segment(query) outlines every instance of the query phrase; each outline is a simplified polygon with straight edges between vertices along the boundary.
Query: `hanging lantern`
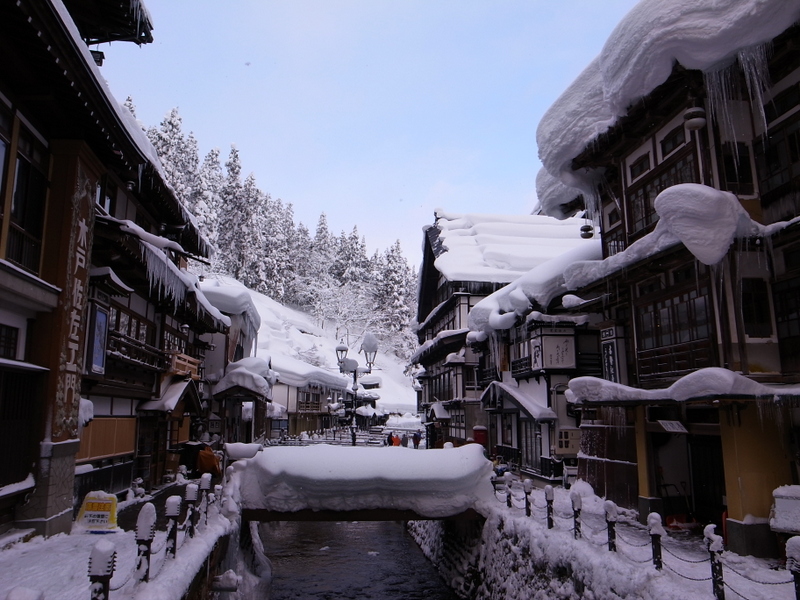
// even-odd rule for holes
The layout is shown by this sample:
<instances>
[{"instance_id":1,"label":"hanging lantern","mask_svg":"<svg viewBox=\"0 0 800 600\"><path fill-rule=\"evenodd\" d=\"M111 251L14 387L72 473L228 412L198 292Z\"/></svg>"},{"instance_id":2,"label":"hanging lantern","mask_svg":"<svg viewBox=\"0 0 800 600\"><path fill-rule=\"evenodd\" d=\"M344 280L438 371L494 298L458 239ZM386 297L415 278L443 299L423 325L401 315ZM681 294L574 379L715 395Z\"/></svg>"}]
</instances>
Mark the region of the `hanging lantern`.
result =
<instances>
[{"instance_id":1,"label":"hanging lantern","mask_svg":"<svg viewBox=\"0 0 800 600\"><path fill-rule=\"evenodd\" d=\"M580 227L580 236L584 239L588 239L592 238L594 234L594 230L593 226L587 224Z\"/></svg>"},{"instance_id":2,"label":"hanging lantern","mask_svg":"<svg viewBox=\"0 0 800 600\"><path fill-rule=\"evenodd\" d=\"M706 125L706 111L701 107L692 107L685 110L683 117L686 128L691 131L695 131L704 128Z\"/></svg>"}]
</instances>

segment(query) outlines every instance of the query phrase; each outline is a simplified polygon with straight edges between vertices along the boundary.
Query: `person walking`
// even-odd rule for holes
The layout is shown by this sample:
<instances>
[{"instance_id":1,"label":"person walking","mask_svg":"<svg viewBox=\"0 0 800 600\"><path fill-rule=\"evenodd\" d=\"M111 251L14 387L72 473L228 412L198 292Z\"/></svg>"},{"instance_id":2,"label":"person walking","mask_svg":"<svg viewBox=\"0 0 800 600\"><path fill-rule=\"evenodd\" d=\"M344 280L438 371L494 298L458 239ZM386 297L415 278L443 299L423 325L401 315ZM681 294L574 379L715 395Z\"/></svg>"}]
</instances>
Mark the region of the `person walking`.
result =
<instances>
[{"instance_id":1,"label":"person walking","mask_svg":"<svg viewBox=\"0 0 800 600\"><path fill-rule=\"evenodd\" d=\"M400 446L401 439L400 438L394 431L392 434L392 445L395 446Z\"/></svg>"},{"instance_id":2,"label":"person walking","mask_svg":"<svg viewBox=\"0 0 800 600\"><path fill-rule=\"evenodd\" d=\"M420 429L413 434L412 439L414 449L418 449L421 441L421 434Z\"/></svg>"},{"instance_id":3,"label":"person walking","mask_svg":"<svg viewBox=\"0 0 800 600\"><path fill-rule=\"evenodd\" d=\"M393 432L390 432L387 437L385 441L385 445L388 446L392 446L393 444Z\"/></svg>"},{"instance_id":4,"label":"person walking","mask_svg":"<svg viewBox=\"0 0 800 600\"><path fill-rule=\"evenodd\" d=\"M404 447L408 447L409 438L408 437L406 433L403 433L401 440L401 445Z\"/></svg>"}]
</instances>

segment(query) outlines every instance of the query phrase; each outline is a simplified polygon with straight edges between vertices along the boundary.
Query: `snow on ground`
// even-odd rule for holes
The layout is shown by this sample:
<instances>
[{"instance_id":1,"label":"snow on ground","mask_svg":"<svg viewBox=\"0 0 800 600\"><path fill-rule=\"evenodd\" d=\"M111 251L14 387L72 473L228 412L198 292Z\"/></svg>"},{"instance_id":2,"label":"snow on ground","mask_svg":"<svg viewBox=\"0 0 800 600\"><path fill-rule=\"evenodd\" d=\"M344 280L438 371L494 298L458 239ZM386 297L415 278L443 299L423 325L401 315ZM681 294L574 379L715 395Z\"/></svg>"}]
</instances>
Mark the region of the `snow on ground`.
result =
<instances>
[{"instance_id":1,"label":"snow on ground","mask_svg":"<svg viewBox=\"0 0 800 600\"><path fill-rule=\"evenodd\" d=\"M21 542L0 552L0 599L5 600L10 592L18 587L42 593L45 600L88 600L90 596L90 583L88 577L89 558L97 541L112 544L117 553L115 574L111 581L111 588L121 588L109 594L113 600L180 600L219 537L231 531L232 522L212 507L207 524L203 523L199 534L192 539L179 532L179 546L175 559L164 560L164 551L153 557L151 572L154 578L150 583L136 583L136 577L131 577L136 557L135 531L120 531L101 535L87 533L76 527L72 534L60 534L46 539L38 536L27 542ZM153 548L163 547L165 532L157 532ZM21 598L40 598L36 594Z\"/></svg>"},{"instance_id":2,"label":"snow on ground","mask_svg":"<svg viewBox=\"0 0 800 600\"><path fill-rule=\"evenodd\" d=\"M634 511L619 509L617 519L617 553L607 550L605 499L596 496L588 483L579 480L570 489L554 488L554 529L547 529L545 491L536 488L531 492L532 514L525 517L523 488L516 479L512 486L512 508L507 507L504 485L500 485L494 499L477 507L488 518L474 557L467 552L453 554L448 558L456 564L444 564L443 576L456 588L465 586L464 574L474 569L482 574L480 587L471 596L495 600L566 599L576 598L646 600L706 600L713 598L709 556L701 532L667 531L662 540L664 568L659 571L653 566L649 529L638 522ZM794 594L791 575L779 562L722 552L723 571L729 597L738 597L733 589L749 600L793 600ZM431 521L410 523L410 531L428 557L442 558L442 523ZM579 496L582 530L581 539L574 539L572 494ZM585 585L585 592L576 591L575 580Z\"/></svg>"},{"instance_id":3,"label":"snow on ground","mask_svg":"<svg viewBox=\"0 0 800 600\"><path fill-rule=\"evenodd\" d=\"M228 493L245 507L291 512L309 508L315 510L349 510L387 508L413 510L422 515L434 518L459 513L479 503L491 500L492 489L489 480L492 470L491 464L484 456L483 447L477 444L468 444L459 448L415 450L400 446L379 448L322 445L300 447L267 447L253 459L233 463L231 478L233 490Z\"/></svg>"}]
</instances>

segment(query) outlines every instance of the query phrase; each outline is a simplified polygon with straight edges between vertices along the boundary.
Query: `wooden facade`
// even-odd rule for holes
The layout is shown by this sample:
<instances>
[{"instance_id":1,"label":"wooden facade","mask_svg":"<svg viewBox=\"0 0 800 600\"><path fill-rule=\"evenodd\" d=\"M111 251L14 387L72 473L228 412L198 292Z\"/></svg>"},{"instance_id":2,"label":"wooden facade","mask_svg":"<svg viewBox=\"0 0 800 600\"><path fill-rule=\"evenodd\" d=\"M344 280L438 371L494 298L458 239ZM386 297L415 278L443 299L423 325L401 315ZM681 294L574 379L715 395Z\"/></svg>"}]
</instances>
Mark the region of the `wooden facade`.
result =
<instances>
[{"instance_id":1,"label":"wooden facade","mask_svg":"<svg viewBox=\"0 0 800 600\"><path fill-rule=\"evenodd\" d=\"M778 225L770 235L735 240L721 263L707 267L680 242L574 292L583 298L597 298L593 309L601 334L606 379L644 390L663 390L704 367L721 367L766 385L796 384L800 375L797 353L800 329L800 227L796 224ZM635 105L612 128L573 159L573 168L603 168L606 177L598 194L604 256L613 257L653 232L660 219L652 204L660 191L679 183L697 183L734 194L751 219L768 226L800 215L800 133L800 63L794 50L800 38L800 30L796 24L772 41L769 65L772 82L760 107L745 93L712 106L701 73L676 65L669 79ZM582 456L578 473L608 497L639 509L641 517L656 509L668 522L693 521L725 525L730 549L745 554L768 555L778 551L767 524L774 487L800 483L800 416L795 399L776 406L756 397L717 395L678 403L669 400L640 402L635 407L622 400L596 403L581 397ZM708 118L702 125L686 120L695 107L704 108ZM728 110L735 131L711 116ZM742 71L734 70L735 82L745 89Z\"/></svg>"},{"instance_id":2,"label":"wooden facade","mask_svg":"<svg viewBox=\"0 0 800 600\"><path fill-rule=\"evenodd\" d=\"M165 399L174 376L202 383L205 334L225 330L225 323L203 304L183 273L189 258L206 255L207 248L187 213L166 184L143 133L109 92L86 45L103 32L103 41L151 41L147 12L122 4L86 12L78 2L23 1L0 6L0 200L0 440L7 465L0 473L0 487L15 483L13 492L0 497L0 532L13 526L30 527L46 535L70 530L73 506L87 489L123 492L139 472L148 485L159 484L190 430L190 415L200 413L197 390ZM140 465L146 453L158 460ZM89 406L93 407L94 420L86 422ZM155 411L141 408L154 402ZM78 11L72 24L70 10Z\"/></svg>"}]
</instances>

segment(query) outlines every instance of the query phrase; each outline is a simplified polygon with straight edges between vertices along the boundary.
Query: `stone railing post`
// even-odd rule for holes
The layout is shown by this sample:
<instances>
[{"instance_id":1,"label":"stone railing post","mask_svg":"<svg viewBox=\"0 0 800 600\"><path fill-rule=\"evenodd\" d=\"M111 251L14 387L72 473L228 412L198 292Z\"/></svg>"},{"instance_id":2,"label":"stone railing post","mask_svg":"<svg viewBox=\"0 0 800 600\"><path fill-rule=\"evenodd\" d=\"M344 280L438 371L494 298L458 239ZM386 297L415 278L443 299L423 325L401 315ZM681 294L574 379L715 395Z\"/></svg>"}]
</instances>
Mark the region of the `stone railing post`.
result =
<instances>
[{"instance_id":1,"label":"stone railing post","mask_svg":"<svg viewBox=\"0 0 800 600\"><path fill-rule=\"evenodd\" d=\"M138 515L136 527L136 539L137 549L136 572L140 581L149 581L150 573L152 544L154 537L156 521L156 511L155 506L149 502L143 505Z\"/></svg>"},{"instance_id":2,"label":"stone railing post","mask_svg":"<svg viewBox=\"0 0 800 600\"><path fill-rule=\"evenodd\" d=\"M552 485L546 485L544 489L546 502L546 507L547 529L553 529L554 524L553 517L553 509L554 493Z\"/></svg>"},{"instance_id":3,"label":"stone railing post","mask_svg":"<svg viewBox=\"0 0 800 600\"><path fill-rule=\"evenodd\" d=\"M582 498L578 492L573 489L570 493L570 498L573 509L574 533L574 539L581 539L581 520Z\"/></svg>"},{"instance_id":4,"label":"stone railing post","mask_svg":"<svg viewBox=\"0 0 800 600\"><path fill-rule=\"evenodd\" d=\"M651 538L652 546L652 558L654 567L658 570L662 570L663 566L661 544L661 538L667 534L662 525L661 514L652 511L647 518L647 522Z\"/></svg>"},{"instance_id":5,"label":"stone railing post","mask_svg":"<svg viewBox=\"0 0 800 600\"><path fill-rule=\"evenodd\" d=\"M613 501L607 500L604 503L604 507L606 519L608 539L608 547L609 551L616 552L616 532L615 528L618 517L618 509L616 504Z\"/></svg>"},{"instance_id":6,"label":"stone railing post","mask_svg":"<svg viewBox=\"0 0 800 600\"><path fill-rule=\"evenodd\" d=\"M114 544L105 538L95 543L90 554L88 574L90 581L90 596L91 600L108 600L110 591L110 581L114 572L116 560L116 553Z\"/></svg>"}]
</instances>

